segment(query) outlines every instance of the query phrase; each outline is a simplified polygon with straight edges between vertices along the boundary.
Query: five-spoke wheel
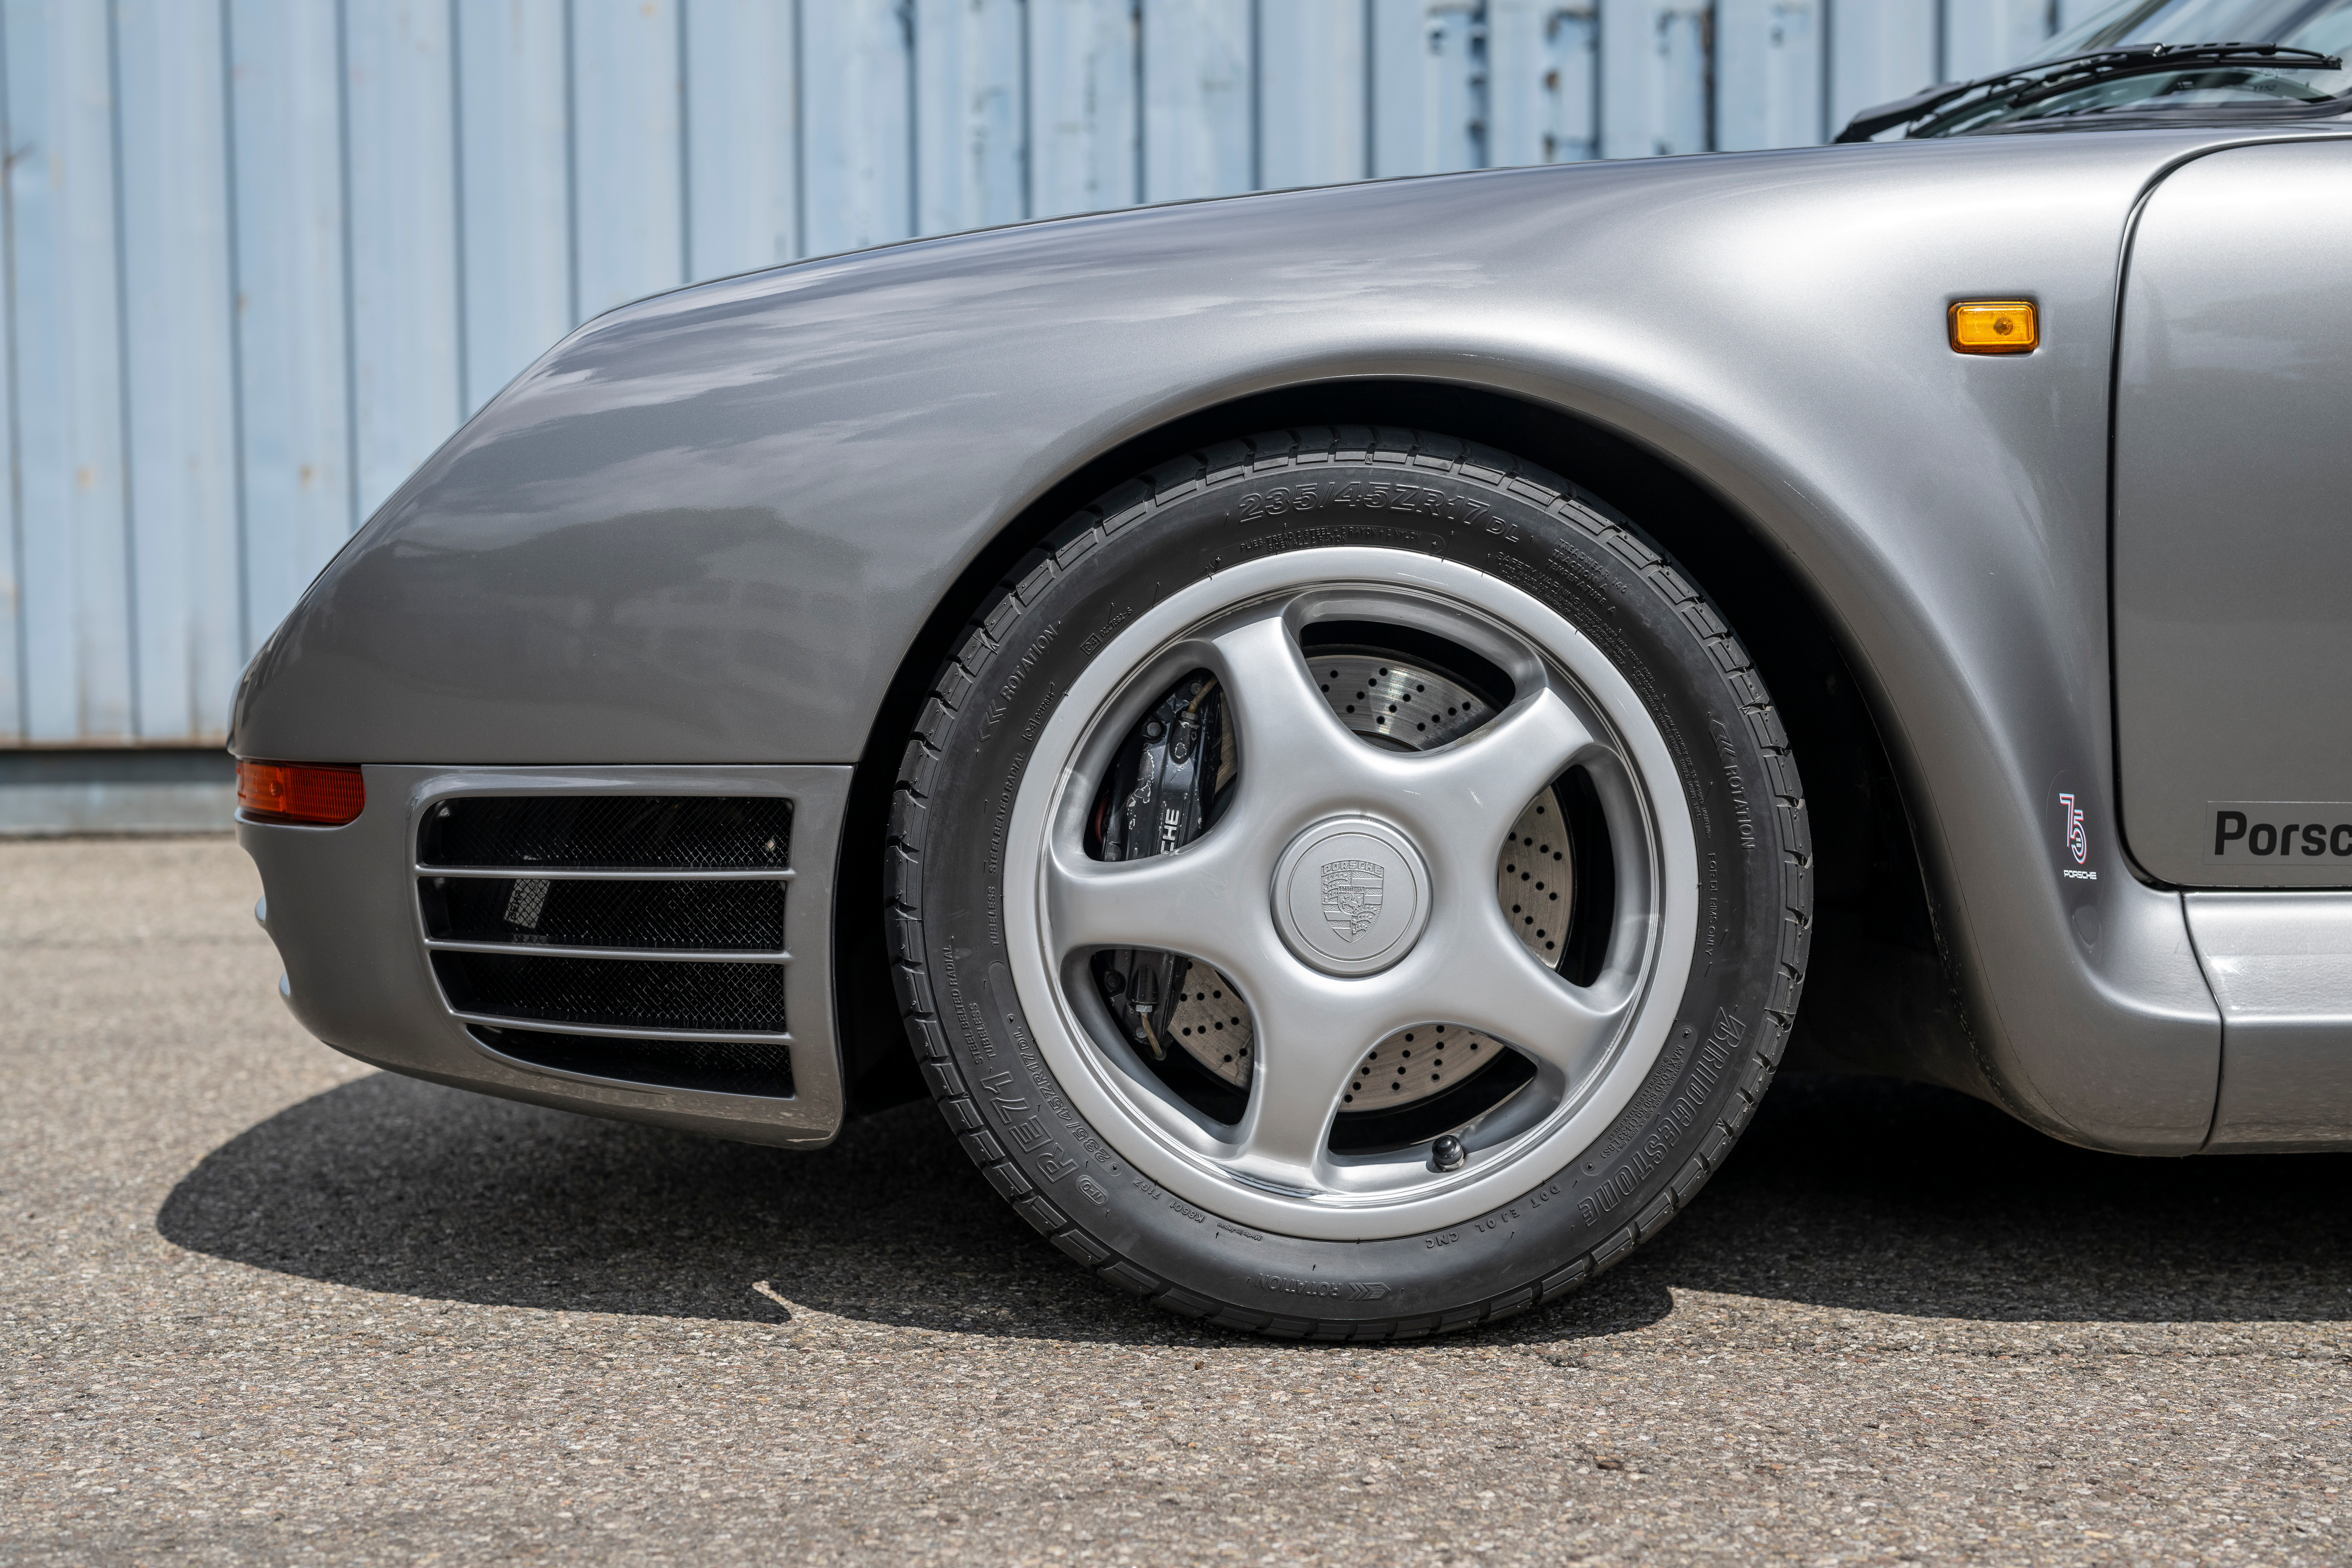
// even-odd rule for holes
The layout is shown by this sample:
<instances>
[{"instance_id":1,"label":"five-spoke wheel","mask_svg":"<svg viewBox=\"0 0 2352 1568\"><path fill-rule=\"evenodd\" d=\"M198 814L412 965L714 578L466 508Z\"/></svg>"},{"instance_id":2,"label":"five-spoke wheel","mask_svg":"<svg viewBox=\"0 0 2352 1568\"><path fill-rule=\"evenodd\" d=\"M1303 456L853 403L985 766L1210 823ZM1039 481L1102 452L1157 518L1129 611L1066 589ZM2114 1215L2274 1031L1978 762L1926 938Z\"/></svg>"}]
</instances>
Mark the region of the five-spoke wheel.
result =
<instances>
[{"instance_id":1,"label":"five-spoke wheel","mask_svg":"<svg viewBox=\"0 0 2352 1568\"><path fill-rule=\"evenodd\" d=\"M1410 564L1366 552L1317 552L1202 585L1202 619L1157 644L1141 629L1106 650L1099 673L1130 672L1070 750L1051 800L1036 771L1018 810L1041 815L1039 949L1058 1005L1098 1057L1093 1074L1177 1170L1181 1165L1260 1196L1346 1203L1358 1215L1473 1180L1601 1079L1658 956L1658 830L1619 726L1644 726L1640 709L1612 716L1567 669L1576 647L1554 651L1486 608L1423 587L1402 593L1384 585ZM1138 708L1152 707L1171 674L1213 679L1229 714L1239 766L1213 823L1189 842L1141 858L1104 861L1087 841L1110 764ZM1208 966L1234 984L1254 1026L1255 1068L1238 1115L1221 1122L1150 1068L1146 1052L1097 1005L1087 959L1112 947L1162 950ZM1616 870L1614 908L1586 910L1616 938L1598 975L1580 984L1528 947L1497 890L1498 871L1530 802L1578 773L1601 803L1601 837L1579 847L1564 833L1556 880L1567 880L1569 855L1608 857ZM1483 1104L1392 1149L1335 1149L1333 1131L1371 1050L1443 1029L1528 1058L1509 1107ZM1349 723L1309 652L1316 631L1344 625L1357 663L1384 639L1402 645L1381 668L1409 668L1433 646L1508 682L1444 743L1426 748ZM1451 1173L1436 1169L1430 1145L1446 1133L1461 1138L1469 1158Z\"/></svg>"},{"instance_id":2,"label":"five-spoke wheel","mask_svg":"<svg viewBox=\"0 0 2352 1568\"><path fill-rule=\"evenodd\" d=\"M1777 1059L1801 974L1809 911L1803 799L1760 679L1703 596L1626 521L1538 469L1445 437L1341 428L1284 432L1194 453L1110 494L1069 521L977 616L934 688L901 767L888 855L891 934L910 1037L943 1111L991 1182L1066 1254L1172 1310L1274 1332L1358 1337L1421 1333L1519 1311L1605 1268L1695 1194L1738 1132Z\"/></svg>"}]
</instances>

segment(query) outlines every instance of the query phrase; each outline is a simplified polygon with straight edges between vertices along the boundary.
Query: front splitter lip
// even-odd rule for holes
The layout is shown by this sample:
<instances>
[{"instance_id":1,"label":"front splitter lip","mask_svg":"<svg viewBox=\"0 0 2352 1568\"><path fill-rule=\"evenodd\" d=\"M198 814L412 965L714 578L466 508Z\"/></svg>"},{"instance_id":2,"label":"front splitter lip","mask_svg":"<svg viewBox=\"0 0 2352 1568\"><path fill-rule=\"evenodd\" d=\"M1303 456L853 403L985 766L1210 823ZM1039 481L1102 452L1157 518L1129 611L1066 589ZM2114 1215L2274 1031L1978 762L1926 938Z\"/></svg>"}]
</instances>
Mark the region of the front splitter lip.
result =
<instances>
[{"instance_id":1,"label":"front splitter lip","mask_svg":"<svg viewBox=\"0 0 2352 1568\"><path fill-rule=\"evenodd\" d=\"M1233 1173L1164 1140L1129 1102L1056 983L1045 913L1045 839L1073 775L1072 763L1097 718L1153 651L1228 607L1283 592L1359 584L1370 589L1417 591L1456 601L1500 620L1547 650L1608 716L1643 780L1677 780L1672 756L1635 691L1601 650L1556 611L1496 578L1460 564L1398 552L1336 549L1302 551L1245 563L1182 590L1135 618L1080 675L1041 734L1016 796L1006 839L1006 865L1037 867L1035 875L1006 878L1006 925L1013 985L1039 1054L1076 1110L1136 1171L1197 1207L1258 1230L1311 1240L1365 1241L1407 1237L1463 1224L1517 1197L1569 1163L1601 1136L1631 1102L1669 1039L1696 946L1699 882L1695 837L1686 804L1677 789L1647 792L1659 861L1648 933L1651 956L1641 991L1604 1063L1536 1129L1453 1178L1423 1184L1410 1195L1302 1194L1237 1180Z\"/></svg>"}]
</instances>

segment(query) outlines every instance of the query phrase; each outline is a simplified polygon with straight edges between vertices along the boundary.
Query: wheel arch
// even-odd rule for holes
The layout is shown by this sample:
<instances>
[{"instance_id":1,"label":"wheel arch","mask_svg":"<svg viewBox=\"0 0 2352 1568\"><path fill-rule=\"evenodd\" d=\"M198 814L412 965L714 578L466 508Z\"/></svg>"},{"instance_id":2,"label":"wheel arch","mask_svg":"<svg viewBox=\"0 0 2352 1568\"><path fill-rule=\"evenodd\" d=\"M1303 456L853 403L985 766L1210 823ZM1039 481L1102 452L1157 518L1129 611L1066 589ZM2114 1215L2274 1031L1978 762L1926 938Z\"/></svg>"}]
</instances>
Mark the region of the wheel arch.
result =
<instances>
[{"instance_id":1,"label":"wheel arch","mask_svg":"<svg viewBox=\"0 0 2352 1568\"><path fill-rule=\"evenodd\" d=\"M1787 1065L1919 1078L2009 1106L1987 1076L1963 1019L1951 945L1938 939L1928 873L1913 834L1916 784L1903 776L1880 695L1860 678L1849 630L1758 524L1677 462L1576 412L1476 384L1427 380L1364 379L1302 384L1233 398L1135 432L1076 464L998 528L940 600L903 654L861 749L846 807L835 901L836 989L852 1111L873 1110L925 1093L907 1049L884 941L884 896L877 868L898 763L939 668L974 613L1041 538L1096 496L1162 461L1208 443L1297 425L1362 424L1442 431L1538 462L1634 520L1719 606L1755 659L1788 727L1812 805L1818 921L1809 993Z\"/></svg>"}]
</instances>

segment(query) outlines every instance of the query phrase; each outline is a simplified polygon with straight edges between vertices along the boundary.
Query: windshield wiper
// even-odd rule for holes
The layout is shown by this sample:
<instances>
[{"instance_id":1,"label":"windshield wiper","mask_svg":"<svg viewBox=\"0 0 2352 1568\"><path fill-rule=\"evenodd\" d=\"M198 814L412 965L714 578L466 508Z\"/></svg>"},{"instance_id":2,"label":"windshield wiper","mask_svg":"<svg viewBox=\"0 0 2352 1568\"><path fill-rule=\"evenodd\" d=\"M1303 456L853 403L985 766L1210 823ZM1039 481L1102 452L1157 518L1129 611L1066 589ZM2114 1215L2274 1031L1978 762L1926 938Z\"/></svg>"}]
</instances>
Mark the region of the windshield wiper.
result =
<instances>
[{"instance_id":1,"label":"windshield wiper","mask_svg":"<svg viewBox=\"0 0 2352 1568\"><path fill-rule=\"evenodd\" d=\"M1836 142L1862 142L1888 129L1916 121L1969 94L2021 83L2007 100L2013 107L2109 79L2202 65L2260 65L2295 69L2341 69L2340 58L2276 44L2207 43L2186 45L2147 44L2068 57L1961 83L1935 86L1909 97L1862 110L1832 139Z\"/></svg>"}]
</instances>

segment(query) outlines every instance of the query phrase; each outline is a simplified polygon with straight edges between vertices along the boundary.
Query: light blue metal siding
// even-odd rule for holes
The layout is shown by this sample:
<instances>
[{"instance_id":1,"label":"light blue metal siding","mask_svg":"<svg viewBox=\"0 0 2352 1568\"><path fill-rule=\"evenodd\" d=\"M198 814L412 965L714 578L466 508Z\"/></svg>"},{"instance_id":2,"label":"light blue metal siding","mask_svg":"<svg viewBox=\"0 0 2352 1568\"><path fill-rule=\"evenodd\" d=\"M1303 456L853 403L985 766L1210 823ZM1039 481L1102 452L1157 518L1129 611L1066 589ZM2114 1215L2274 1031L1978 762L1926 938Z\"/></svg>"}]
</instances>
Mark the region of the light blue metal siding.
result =
<instances>
[{"instance_id":1,"label":"light blue metal siding","mask_svg":"<svg viewBox=\"0 0 2352 1568\"><path fill-rule=\"evenodd\" d=\"M1597 156L1600 16L1597 0L1565 5L1559 0L1487 0L1488 54L1499 65L1487 87L1488 157L1498 164L1579 162Z\"/></svg>"},{"instance_id":2,"label":"light blue metal siding","mask_svg":"<svg viewBox=\"0 0 2352 1568\"><path fill-rule=\"evenodd\" d=\"M1143 199L1139 94L1142 0L1028 0L1029 182L1027 216L1043 217L1128 205Z\"/></svg>"},{"instance_id":3,"label":"light blue metal siding","mask_svg":"<svg viewBox=\"0 0 2352 1568\"><path fill-rule=\"evenodd\" d=\"M183 60L222 60L221 9L176 0L125 0L117 19L126 426L136 735L170 742L218 731L219 695L234 680L244 657L236 611L240 596L233 300L224 73L184 69Z\"/></svg>"},{"instance_id":4,"label":"light blue metal siding","mask_svg":"<svg viewBox=\"0 0 2352 1568\"><path fill-rule=\"evenodd\" d=\"M1937 28L1945 0L1882 0L1873 6L1836 5L1825 17L1831 36L1828 124L1842 124L1863 108L1891 100L1937 79L1942 51Z\"/></svg>"},{"instance_id":5,"label":"light blue metal siding","mask_svg":"<svg viewBox=\"0 0 2352 1568\"><path fill-rule=\"evenodd\" d=\"M566 0L499 0L456 5L456 159L459 197L461 312L457 329L464 411L469 416L574 323L578 310L572 290L570 179L569 34Z\"/></svg>"},{"instance_id":6,"label":"light blue metal siding","mask_svg":"<svg viewBox=\"0 0 2352 1568\"><path fill-rule=\"evenodd\" d=\"M459 343L454 331L417 331L416 323L457 321L458 255L450 10L445 0L388 0L387 4L351 6L345 20L344 70L350 334L352 343L356 517L371 514L458 424L462 414Z\"/></svg>"},{"instance_id":7,"label":"light blue metal siding","mask_svg":"<svg viewBox=\"0 0 2352 1568\"><path fill-rule=\"evenodd\" d=\"M133 732L128 523L124 474L119 216L112 130L112 30L109 12L61 0L12 0L1 15L7 29L14 352L17 389L14 447L22 584L23 723L31 740L130 739Z\"/></svg>"},{"instance_id":8,"label":"light blue metal siding","mask_svg":"<svg viewBox=\"0 0 2352 1568\"><path fill-rule=\"evenodd\" d=\"M1707 90L1709 65L1708 38L1714 7L1702 0L1601 0L1601 19L1603 82L1601 135L1602 155L1612 158L1680 154L1707 150L1712 107Z\"/></svg>"},{"instance_id":9,"label":"light blue metal siding","mask_svg":"<svg viewBox=\"0 0 2352 1568\"><path fill-rule=\"evenodd\" d=\"M1484 6L1468 0L1371 0L1374 169L1377 177L1445 172L1480 166L1486 162L1488 33Z\"/></svg>"},{"instance_id":10,"label":"light blue metal siding","mask_svg":"<svg viewBox=\"0 0 2352 1568\"><path fill-rule=\"evenodd\" d=\"M19 426L15 410L16 352L13 293L0 293L0 363L7 373L0 375L0 437L5 437L8 481L0 487L0 737L14 742L26 733L22 655L25 637L22 560L23 531L18 522L22 474L16 444ZM0 128L8 123L8 57L5 26L0 26ZM10 165L16 162L14 141L0 141L0 160Z\"/></svg>"},{"instance_id":11,"label":"light blue metal siding","mask_svg":"<svg viewBox=\"0 0 2352 1568\"><path fill-rule=\"evenodd\" d=\"M1962 0L1959 6L1948 5L1946 49L1941 67L1954 79L1968 79L2000 70L2031 55L2051 30L2055 0ZM1950 12L1960 8L1969 13L1964 24L1956 26Z\"/></svg>"},{"instance_id":12,"label":"light blue metal siding","mask_svg":"<svg viewBox=\"0 0 2352 1568\"><path fill-rule=\"evenodd\" d=\"M571 0L572 262L577 314L583 320L642 296L677 287L686 282L683 90L679 0Z\"/></svg>"},{"instance_id":13,"label":"light blue metal siding","mask_svg":"<svg viewBox=\"0 0 2352 1568\"><path fill-rule=\"evenodd\" d=\"M1270 188L1334 184L1361 178L1369 174L1369 8L1360 0L1295 0L1261 7L1256 26L1257 76L1258 184Z\"/></svg>"},{"instance_id":14,"label":"light blue metal siding","mask_svg":"<svg viewBox=\"0 0 2352 1568\"><path fill-rule=\"evenodd\" d=\"M801 6L801 45L811 68L803 74L806 124L824 129L803 142L807 243L812 253L837 252L909 237L914 232L912 72L908 16L903 0L819 0Z\"/></svg>"},{"instance_id":15,"label":"light blue metal siding","mask_svg":"<svg viewBox=\"0 0 2352 1568\"><path fill-rule=\"evenodd\" d=\"M688 265L690 278L700 280L780 264L803 253L798 242L800 98L793 10L772 0L698 0L686 10L686 73L693 87L688 98Z\"/></svg>"},{"instance_id":16,"label":"light blue metal siding","mask_svg":"<svg viewBox=\"0 0 2352 1568\"><path fill-rule=\"evenodd\" d=\"M1856 110L1945 77L2000 68L2093 9L2093 0L0 0L0 129L5 129L7 261L0 405L11 469L0 507L0 746L215 743L237 669L334 550L438 443L572 325L618 303L685 282L911 236L1154 201L1468 167L1815 142Z\"/></svg>"},{"instance_id":17,"label":"light blue metal siding","mask_svg":"<svg viewBox=\"0 0 2352 1568\"><path fill-rule=\"evenodd\" d=\"M1823 68L1826 64L1821 34L1824 0L1718 0L1716 15L1715 146L1725 151L1804 145L1821 140L1823 123Z\"/></svg>"},{"instance_id":18,"label":"light blue metal siding","mask_svg":"<svg viewBox=\"0 0 2352 1568\"><path fill-rule=\"evenodd\" d=\"M914 8L916 228L936 234L1018 221L1027 216L1024 108L1026 62L1025 8L1015 0L919 0Z\"/></svg>"},{"instance_id":19,"label":"light blue metal siding","mask_svg":"<svg viewBox=\"0 0 2352 1568\"><path fill-rule=\"evenodd\" d=\"M235 338L244 557L240 642L248 651L277 625L317 571L354 529L349 275L342 193L344 128L341 87L343 33L339 11L307 0L228 0L229 177L236 333ZM203 740L225 732L227 688L216 696ZM453 322L415 324L415 330L454 331Z\"/></svg>"}]
</instances>

